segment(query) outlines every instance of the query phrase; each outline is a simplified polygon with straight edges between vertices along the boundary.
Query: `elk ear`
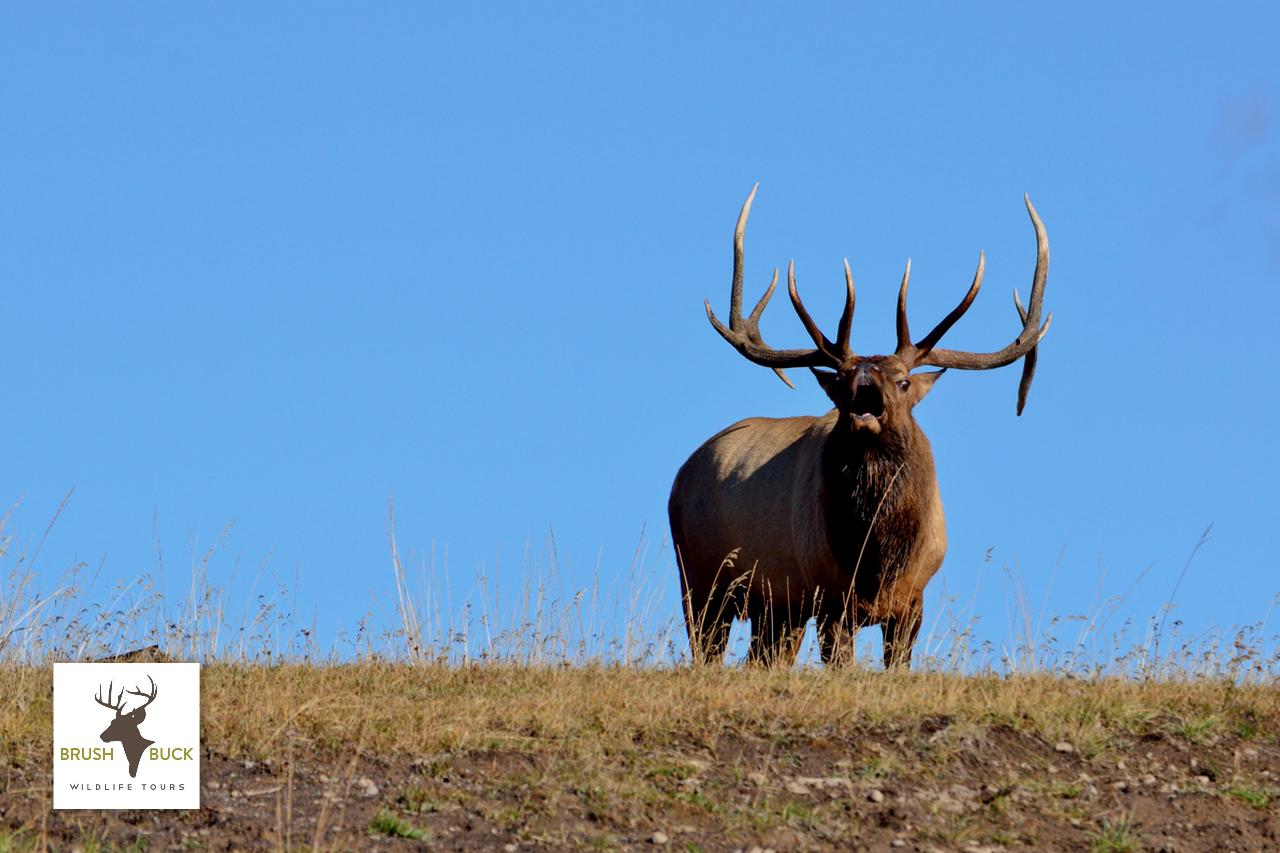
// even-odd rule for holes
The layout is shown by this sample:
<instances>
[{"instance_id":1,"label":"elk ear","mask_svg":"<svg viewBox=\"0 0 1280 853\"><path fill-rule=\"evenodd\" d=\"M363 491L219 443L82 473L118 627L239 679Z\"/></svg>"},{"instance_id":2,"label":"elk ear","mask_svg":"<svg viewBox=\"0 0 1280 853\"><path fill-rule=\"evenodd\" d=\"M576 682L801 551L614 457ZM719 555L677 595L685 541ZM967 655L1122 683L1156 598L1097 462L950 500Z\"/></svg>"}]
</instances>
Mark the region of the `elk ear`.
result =
<instances>
[{"instance_id":1,"label":"elk ear","mask_svg":"<svg viewBox=\"0 0 1280 853\"><path fill-rule=\"evenodd\" d=\"M946 372L945 368L941 370L910 375L910 386L908 392L909 405L914 406L931 390L934 383Z\"/></svg>"},{"instance_id":2,"label":"elk ear","mask_svg":"<svg viewBox=\"0 0 1280 853\"><path fill-rule=\"evenodd\" d=\"M836 402L837 384L837 374L833 372L821 370L811 367L810 369L821 387L834 404Z\"/></svg>"}]
</instances>

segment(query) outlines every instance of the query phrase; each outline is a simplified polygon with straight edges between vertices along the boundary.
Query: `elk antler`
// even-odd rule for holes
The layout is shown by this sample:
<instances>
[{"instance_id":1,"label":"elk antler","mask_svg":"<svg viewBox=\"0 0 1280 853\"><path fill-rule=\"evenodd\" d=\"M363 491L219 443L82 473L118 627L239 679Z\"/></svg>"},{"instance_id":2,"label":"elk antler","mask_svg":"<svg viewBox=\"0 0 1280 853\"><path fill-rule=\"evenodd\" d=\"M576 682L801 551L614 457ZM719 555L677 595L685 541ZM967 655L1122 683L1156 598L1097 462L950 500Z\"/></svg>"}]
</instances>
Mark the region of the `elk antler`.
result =
<instances>
[{"instance_id":1,"label":"elk antler","mask_svg":"<svg viewBox=\"0 0 1280 853\"><path fill-rule=\"evenodd\" d=\"M910 269L909 261L901 285L897 309L897 325L898 341L896 353L910 368L927 365L968 370L986 370L1004 366L1025 357L1018 398L1017 413L1021 415L1035 371L1037 345L1048 331L1052 318L1051 312L1041 326L1040 319L1049 260L1048 241L1044 226L1028 196L1024 198L1037 238L1037 259L1028 306L1024 308L1015 290L1015 304L1024 326L1012 343L995 352L981 353L935 348L940 339L969 308L980 290L986 257L981 255L971 287L958 305L921 340L912 344L906 314L906 298Z\"/></svg>"},{"instance_id":2,"label":"elk antler","mask_svg":"<svg viewBox=\"0 0 1280 853\"><path fill-rule=\"evenodd\" d=\"M741 315L745 229L751 206L758 188L757 182L744 203L734 231L734 255L729 326L725 327L713 313L709 300L705 300L706 312L711 323L718 333L748 360L773 369L788 386L795 387L783 371L787 367L837 367L853 358L849 343L854 306L854 285L847 261L845 267L847 293L845 307L839 323L837 341L833 343L823 335L804 307L796 288L793 261L788 267L788 290L793 306L816 345L816 349L775 350L764 342L759 331L759 320L777 285L778 272L775 268L769 287L746 319Z\"/></svg>"}]
</instances>

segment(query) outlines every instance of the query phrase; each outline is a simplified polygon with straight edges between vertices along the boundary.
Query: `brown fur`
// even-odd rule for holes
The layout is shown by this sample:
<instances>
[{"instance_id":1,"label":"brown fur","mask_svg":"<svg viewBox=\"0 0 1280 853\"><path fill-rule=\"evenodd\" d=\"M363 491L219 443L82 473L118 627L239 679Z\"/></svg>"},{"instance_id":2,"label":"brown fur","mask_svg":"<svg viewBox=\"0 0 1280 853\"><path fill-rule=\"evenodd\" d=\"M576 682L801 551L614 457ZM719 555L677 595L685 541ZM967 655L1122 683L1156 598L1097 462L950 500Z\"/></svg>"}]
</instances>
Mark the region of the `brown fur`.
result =
<instances>
[{"instance_id":1,"label":"brown fur","mask_svg":"<svg viewBox=\"0 0 1280 853\"><path fill-rule=\"evenodd\" d=\"M1025 203L1037 237L1037 261L1028 305L1014 299L1023 327L1011 344L988 354L937 348L937 344L977 298L986 258L981 255L971 286L959 304L918 341L911 336L906 309L910 261L900 284L896 318L897 349L889 356L857 356L850 346L855 294L851 269L845 261L845 303L834 342L825 336L799 299L793 263L788 266L788 296L816 348L776 350L764 342L758 322L777 285L778 271L750 315L742 314L745 227L758 184L744 202L734 233L729 324L721 323L707 301L706 314L714 329L750 362L773 369L790 385L783 368L809 367L836 408L822 417L744 420L717 434L691 456L677 474L669 502L669 516L680 569L687 627L695 662L722 660L732 619L741 615L752 620L752 660L792 663L808 618L817 617L824 662L848 659L854 629L874 622L883 626L885 666L908 665L921 622L923 588L941 564L946 548L945 526L929 442L913 419L912 410L947 368L984 371L1024 360L1017 410L1021 415L1035 370L1037 345L1048 330L1052 314L1039 323L1049 259L1047 233L1028 196ZM944 370L912 375L911 369L929 364Z\"/></svg>"},{"instance_id":2,"label":"brown fur","mask_svg":"<svg viewBox=\"0 0 1280 853\"><path fill-rule=\"evenodd\" d=\"M908 664L921 619L923 588L941 564L946 545L945 528L929 442L909 412L938 374L910 376L911 391L903 391L894 384L908 377L905 367L892 356L863 360L862 374L876 382L886 405L876 433L855 427L850 416L855 370L819 376L838 407L821 417L743 420L716 435L695 451L676 476L668 508L681 572L687 624L695 658L703 662L722 659L731 621L742 614L752 619L751 659L792 663L807 619L817 617L824 661L839 661L848 655L853 628L878 623L884 627L885 664Z\"/></svg>"}]
</instances>

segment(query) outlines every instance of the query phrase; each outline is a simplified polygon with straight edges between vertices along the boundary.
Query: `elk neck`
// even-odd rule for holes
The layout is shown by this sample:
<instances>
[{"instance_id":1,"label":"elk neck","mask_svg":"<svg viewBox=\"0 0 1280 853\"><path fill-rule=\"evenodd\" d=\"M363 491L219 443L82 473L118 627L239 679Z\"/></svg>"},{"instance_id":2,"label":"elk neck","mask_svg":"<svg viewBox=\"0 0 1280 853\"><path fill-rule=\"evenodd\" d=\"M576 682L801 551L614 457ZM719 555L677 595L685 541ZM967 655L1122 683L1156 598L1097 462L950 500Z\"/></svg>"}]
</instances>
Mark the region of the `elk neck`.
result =
<instances>
[{"instance_id":1,"label":"elk neck","mask_svg":"<svg viewBox=\"0 0 1280 853\"><path fill-rule=\"evenodd\" d=\"M923 507L927 506L934 474L931 452L926 438L913 420L903 427L886 429L876 436L848 429L839 421L824 442L822 457L823 503L828 544L842 572L853 579L855 595L862 600L873 599L886 578L886 572L905 565L916 540Z\"/></svg>"}]
</instances>

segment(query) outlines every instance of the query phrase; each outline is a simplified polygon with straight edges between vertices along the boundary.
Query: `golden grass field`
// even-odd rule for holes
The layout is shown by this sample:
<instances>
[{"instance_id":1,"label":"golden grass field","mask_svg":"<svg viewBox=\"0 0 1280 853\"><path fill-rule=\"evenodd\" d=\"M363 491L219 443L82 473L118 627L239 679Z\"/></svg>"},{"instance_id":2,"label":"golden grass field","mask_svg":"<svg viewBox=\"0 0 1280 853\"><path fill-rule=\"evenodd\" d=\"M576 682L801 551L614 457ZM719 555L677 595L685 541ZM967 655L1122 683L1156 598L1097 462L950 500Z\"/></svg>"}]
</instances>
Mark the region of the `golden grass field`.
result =
<instances>
[{"instance_id":1,"label":"golden grass field","mask_svg":"<svg viewBox=\"0 0 1280 853\"><path fill-rule=\"evenodd\" d=\"M367 662L348 665L208 665L203 676L204 808L198 812L52 812L48 805L51 679L47 667L0 668L0 850L287 849L662 849L689 850L1268 850L1280 849L1280 690L1274 685L1242 685L1226 680L1157 681L733 668L535 667L495 664L440 666Z\"/></svg>"}]
</instances>

